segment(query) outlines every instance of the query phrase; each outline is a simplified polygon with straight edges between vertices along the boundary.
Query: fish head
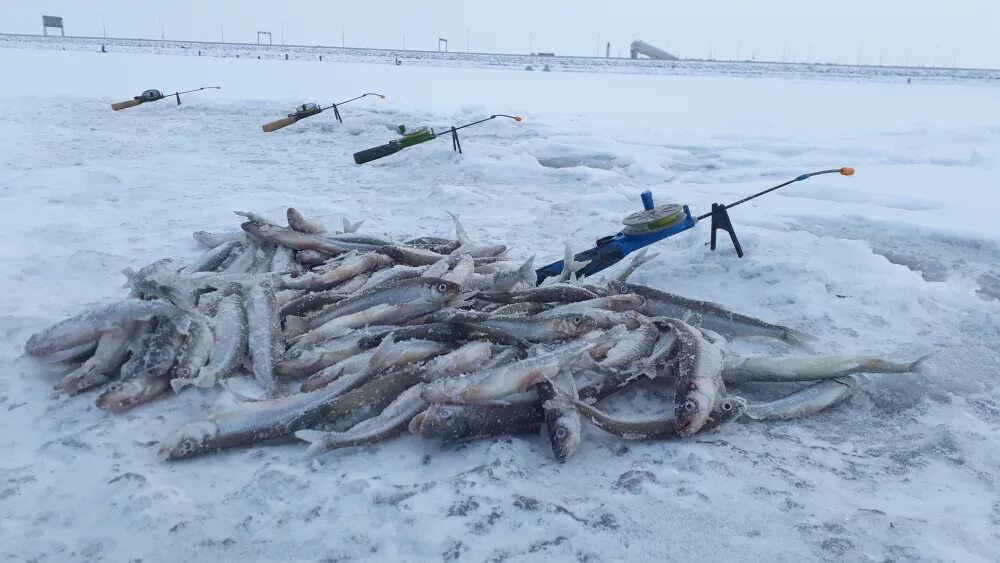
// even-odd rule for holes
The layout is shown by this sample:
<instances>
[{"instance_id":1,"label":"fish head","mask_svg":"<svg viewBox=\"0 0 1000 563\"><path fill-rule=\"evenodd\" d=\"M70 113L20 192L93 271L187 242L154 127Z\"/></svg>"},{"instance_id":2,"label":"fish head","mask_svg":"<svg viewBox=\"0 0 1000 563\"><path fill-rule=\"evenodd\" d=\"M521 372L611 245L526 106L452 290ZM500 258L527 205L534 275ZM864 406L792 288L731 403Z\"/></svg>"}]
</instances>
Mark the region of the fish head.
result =
<instances>
[{"instance_id":1,"label":"fish head","mask_svg":"<svg viewBox=\"0 0 1000 563\"><path fill-rule=\"evenodd\" d=\"M547 425L549 438L554 455L560 463L564 462L570 456L579 448L581 442L582 430L579 416L574 408L571 414L557 417L555 420Z\"/></svg>"},{"instance_id":2,"label":"fish head","mask_svg":"<svg viewBox=\"0 0 1000 563\"><path fill-rule=\"evenodd\" d=\"M164 459L182 459L203 453L216 447L215 441L219 434L219 429L216 423L208 420L204 420L188 424L168 436L161 444L159 452Z\"/></svg>"},{"instance_id":3,"label":"fish head","mask_svg":"<svg viewBox=\"0 0 1000 563\"><path fill-rule=\"evenodd\" d=\"M700 430L707 420L714 406L714 398L709 396L694 385L689 387L679 384L675 405L675 417L679 435L684 436L692 435Z\"/></svg>"},{"instance_id":4,"label":"fish head","mask_svg":"<svg viewBox=\"0 0 1000 563\"><path fill-rule=\"evenodd\" d=\"M715 425L720 425L737 419L744 414L747 408L748 404L744 398L737 396L731 396L727 397L720 397L717 401L711 417Z\"/></svg>"},{"instance_id":5,"label":"fish head","mask_svg":"<svg viewBox=\"0 0 1000 563\"><path fill-rule=\"evenodd\" d=\"M634 295L635 293L630 283L613 280L607 284L608 295Z\"/></svg>"},{"instance_id":6,"label":"fish head","mask_svg":"<svg viewBox=\"0 0 1000 563\"><path fill-rule=\"evenodd\" d=\"M553 329L557 336L567 339L577 338L587 334L597 328L597 322L592 316L577 314L556 317L553 321Z\"/></svg>"},{"instance_id":7,"label":"fish head","mask_svg":"<svg viewBox=\"0 0 1000 563\"><path fill-rule=\"evenodd\" d=\"M106 388L97 399L96 405L103 410L114 412L123 412L132 408L144 402L146 398L147 387L140 378L132 380L122 381L113 383Z\"/></svg>"},{"instance_id":8,"label":"fish head","mask_svg":"<svg viewBox=\"0 0 1000 563\"><path fill-rule=\"evenodd\" d=\"M459 440L470 436L471 428L466 417L460 415L464 408L455 405L439 404L432 404L424 413L420 422L419 433L425 437L449 440Z\"/></svg>"},{"instance_id":9,"label":"fish head","mask_svg":"<svg viewBox=\"0 0 1000 563\"><path fill-rule=\"evenodd\" d=\"M461 294L462 288L460 284L442 279L438 278L433 278L424 282L424 293L426 300L434 302L448 302L456 298Z\"/></svg>"}]
</instances>

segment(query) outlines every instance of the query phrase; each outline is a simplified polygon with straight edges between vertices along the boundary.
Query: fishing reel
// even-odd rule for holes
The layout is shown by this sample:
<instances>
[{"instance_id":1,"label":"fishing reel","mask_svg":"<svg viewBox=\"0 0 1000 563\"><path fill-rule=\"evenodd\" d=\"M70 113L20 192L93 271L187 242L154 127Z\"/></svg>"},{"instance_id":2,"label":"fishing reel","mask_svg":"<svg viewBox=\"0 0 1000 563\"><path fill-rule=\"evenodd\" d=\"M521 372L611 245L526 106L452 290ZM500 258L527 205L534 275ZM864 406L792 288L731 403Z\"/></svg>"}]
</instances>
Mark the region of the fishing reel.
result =
<instances>
[{"instance_id":1,"label":"fishing reel","mask_svg":"<svg viewBox=\"0 0 1000 563\"><path fill-rule=\"evenodd\" d=\"M666 204L639 211L626 216L622 221L623 227L622 232L627 235L643 235L671 228L684 221L686 217L683 207L678 204Z\"/></svg>"},{"instance_id":2,"label":"fishing reel","mask_svg":"<svg viewBox=\"0 0 1000 563\"><path fill-rule=\"evenodd\" d=\"M287 115L293 118L300 119L321 113L323 110L318 104L312 103L306 103L297 107L294 113Z\"/></svg>"},{"instance_id":3,"label":"fishing reel","mask_svg":"<svg viewBox=\"0 0 1000 563\"><path fill-rule=\"evenodd\" d=\"M436 135L432 129L426 126L421 126L411 130L407 130L405 125L400 124L397 129L402 138L401 140L406 141L410 145L415 144L436 138Z\"/></svg>"},{"instance_id":4,"label":"fishing reel","mask_svg":"<svg viewBox=\"0 0 1000 563\"><path fill-rule=\"evenodd\" d=\"M141 102L150 102L159 100L165 97L159 90L155 89L149 89L142 92L139 96L135 97L135 99Z\"/></svg>"}]
</instances>

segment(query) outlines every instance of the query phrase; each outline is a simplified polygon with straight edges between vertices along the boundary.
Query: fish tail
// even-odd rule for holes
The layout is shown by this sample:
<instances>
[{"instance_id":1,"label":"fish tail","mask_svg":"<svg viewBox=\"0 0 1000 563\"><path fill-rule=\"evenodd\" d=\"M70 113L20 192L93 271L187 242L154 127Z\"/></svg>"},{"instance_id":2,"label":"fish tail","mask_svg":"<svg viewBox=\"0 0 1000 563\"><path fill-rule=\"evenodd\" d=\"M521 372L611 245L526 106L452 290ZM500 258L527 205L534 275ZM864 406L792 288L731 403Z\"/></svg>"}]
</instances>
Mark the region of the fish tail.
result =
<instances>
[{"instance_id":1,"label":"fish tail","mask_svg":"<svg viewBox=\"0 0 1000 563\"><path fill-rule=\"evenodd\" d=\"M171 388L175 394L179 393L186 387L193 384L195 382L191 379L179 378L171 379L170 384Z\"/></svg>"},{"instance_id":2,"label":"fish tail","mask_svg":"<svg viewBox=\"0 0 1000 563\"><path fill-rule=\"evenodd\" d=\"M324 453L328 450L328 443L329 433L315 430L300 430L295 432L295 436L309 444L307 448L300 458L304 461L310 460Z\"/></svg>"},{"instance_id":3,"label":"fish tail","mask_svg":"<svg viewBox=\"0 0 1000 563\"><path fill-rule=\"evenodd\" d=\"M924 373L926 369L926 362L938 354L940 350L934 350L930 352L916 359L916 360L909 364L908 369L910 372L917 373Z\"/></svg>"}]
</instances>

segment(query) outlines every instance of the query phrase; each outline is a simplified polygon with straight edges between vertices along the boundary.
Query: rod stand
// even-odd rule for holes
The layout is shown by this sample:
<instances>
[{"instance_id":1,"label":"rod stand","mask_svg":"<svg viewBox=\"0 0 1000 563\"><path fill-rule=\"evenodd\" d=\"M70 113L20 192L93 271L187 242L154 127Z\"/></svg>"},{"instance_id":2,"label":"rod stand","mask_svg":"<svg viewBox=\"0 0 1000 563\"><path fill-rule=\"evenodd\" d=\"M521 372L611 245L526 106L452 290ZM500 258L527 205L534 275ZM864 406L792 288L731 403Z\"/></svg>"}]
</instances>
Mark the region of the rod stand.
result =
<instances>
[{"instance_id":1,"label":"rod stand","mask_svg":"<svg viewBox=\"0 0 1000 563\"><path fill-rule=\"evenodd\" d=\"M338 107L336 103L333 103L332 106L335 116L338 122L343 123Z\"/></svg>"},{"instance_id":2,"label":"rod stand","mask_svg":"<svg viewBox=\"0 0 1000 563\"><path fill-rule=\"evenodd\" d=\"M450 131L453 143L453 151L456 151L460 154L462 154L462 150L460 141L457 133L457 129L453 126Z\"/></svg>"},{"instance_id":3,"label":"rod stand","mask_svg":"<svg viewBox=\"0 0 1000 563\"><path fill-rule=\"evenodd\" d=\"M728 213L727 206L724 204L712 203L711 222L710 249L715 252L716 248L717 238L716 231L720 229L729 233L731 239L739 259L743 257L743 252Z\"/></svg>"},{"instance_id":4,"label":"rod stand","mask_svg":"<svg viewBox=\"0 0 1000 563\"><path fill-rule=\"evenodd\" d=\"M175 93L176 101L178 106L181 105L181 101L179 95L179 93Z\"/></svg>"}]
</instances>

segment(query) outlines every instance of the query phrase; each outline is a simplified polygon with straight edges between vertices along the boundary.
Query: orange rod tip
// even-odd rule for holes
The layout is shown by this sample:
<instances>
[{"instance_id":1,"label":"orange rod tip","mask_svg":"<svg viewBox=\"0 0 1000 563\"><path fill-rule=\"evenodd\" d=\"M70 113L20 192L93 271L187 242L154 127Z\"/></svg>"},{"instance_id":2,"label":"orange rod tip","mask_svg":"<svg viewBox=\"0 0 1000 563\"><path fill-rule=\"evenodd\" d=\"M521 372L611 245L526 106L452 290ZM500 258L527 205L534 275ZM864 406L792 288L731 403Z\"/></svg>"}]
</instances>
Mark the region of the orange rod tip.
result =
<instances>
[{"instance_id":1,"label":"orange rod tip","mask_svg":"<svg viewBox=\"0 0 1000 563\"><path fill-rule=\"evenodd\" d=\"M378 96L382 99L384 99L387 97L384 95L380 95Z\"/></svg>"},{"instance_id":2,"label":"orange rod tip","mask_svg":"<svg viewBox=\"0 0 1000 563\"><path fill-rule=\"evenodd\" d=\"M855 171L856 170L852 167L842 167L840 171L841 174L845 176L850 176L854 175Z\"/></svg>"},{"instance_id":3,"label":"orange rod tip","mask_svg":"<svg viewBox=\"0 0 1000 563\"><path fill-rule=\"evenodd\" d=\"M522 117L520 116L515 116L514 119L518 122L522 121Z\"/></svg>"}]
</instances>

